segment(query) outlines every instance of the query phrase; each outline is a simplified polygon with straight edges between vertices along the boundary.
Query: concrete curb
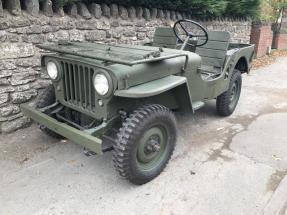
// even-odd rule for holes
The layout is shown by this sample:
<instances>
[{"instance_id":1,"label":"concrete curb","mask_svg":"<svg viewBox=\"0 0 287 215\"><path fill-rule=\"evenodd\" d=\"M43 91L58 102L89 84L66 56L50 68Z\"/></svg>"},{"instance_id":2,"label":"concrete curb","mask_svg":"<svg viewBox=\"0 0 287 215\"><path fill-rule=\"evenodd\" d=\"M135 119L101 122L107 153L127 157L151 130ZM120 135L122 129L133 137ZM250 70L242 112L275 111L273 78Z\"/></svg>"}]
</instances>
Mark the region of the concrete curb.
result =
<instances>
[{"instance_id":1,"label":"concrete curb","mask_svg":"<svg viewBox=\"0 0 287 215\"><path fill-rule=\"evenodd\" d=\"M264 215L286 215L287 211L287 176L285 176L274 193L270 200L264 209Z\"/></svg>"}]
</instances>

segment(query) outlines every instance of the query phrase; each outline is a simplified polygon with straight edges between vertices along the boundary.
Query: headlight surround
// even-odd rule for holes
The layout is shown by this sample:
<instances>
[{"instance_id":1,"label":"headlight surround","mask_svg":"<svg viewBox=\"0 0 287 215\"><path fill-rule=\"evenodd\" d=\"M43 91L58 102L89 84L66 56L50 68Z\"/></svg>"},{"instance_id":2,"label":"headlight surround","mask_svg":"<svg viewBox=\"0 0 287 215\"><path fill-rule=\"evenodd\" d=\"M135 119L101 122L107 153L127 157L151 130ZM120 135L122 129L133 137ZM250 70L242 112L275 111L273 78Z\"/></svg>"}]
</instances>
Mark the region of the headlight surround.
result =
<instances>
[{"instance_id":1,"label":"headlight surround","mask_svg":"<svg viewBox=\"0 0 287 215\"><path fill-rule=\"evenodd\" d=\"M59 78L59 71L58 67L56 63L52 61L48 61L47 64L46 68L47 70L48 75L49 75L52 80L55 80Z\"/></svg>"},{"instance_id":2,"label":"headlight surround","mask_svg":"<svg viewBox=\"0 0 287 215\"><path fill-rule=\"evenodd\" d=\"M102 96L106 96L108 93L110 89L110 86L109 79L105 74L101 73L96 73L94 77L93 82L94 87L97 93Z\"/></svg>"}]
</instances>

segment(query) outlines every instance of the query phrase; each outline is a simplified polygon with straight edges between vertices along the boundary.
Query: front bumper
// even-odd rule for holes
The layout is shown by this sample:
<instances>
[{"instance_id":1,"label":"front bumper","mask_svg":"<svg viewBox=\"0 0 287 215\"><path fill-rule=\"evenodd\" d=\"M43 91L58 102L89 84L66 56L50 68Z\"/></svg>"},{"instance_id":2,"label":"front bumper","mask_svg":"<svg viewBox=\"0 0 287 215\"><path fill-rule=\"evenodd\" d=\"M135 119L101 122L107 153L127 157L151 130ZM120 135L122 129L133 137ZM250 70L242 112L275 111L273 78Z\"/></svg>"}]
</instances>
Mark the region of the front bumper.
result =
<instances>
[{"instance_id":1,"label":"front bumper","mask_svg":"<svg viewBox=\"0 0 287 215\"><path fill-rule=\"evenodd\" d=\"M45 126L51 130L69 139L78 144L83 146L88 149L98 154L102 154L103 153L102 146L102 140L84 131L77 129L59 121L41 112L30 106L25 104L26 105L21 105L21 108L24 113L35 121Z\"/></svg>"}]
</instances>

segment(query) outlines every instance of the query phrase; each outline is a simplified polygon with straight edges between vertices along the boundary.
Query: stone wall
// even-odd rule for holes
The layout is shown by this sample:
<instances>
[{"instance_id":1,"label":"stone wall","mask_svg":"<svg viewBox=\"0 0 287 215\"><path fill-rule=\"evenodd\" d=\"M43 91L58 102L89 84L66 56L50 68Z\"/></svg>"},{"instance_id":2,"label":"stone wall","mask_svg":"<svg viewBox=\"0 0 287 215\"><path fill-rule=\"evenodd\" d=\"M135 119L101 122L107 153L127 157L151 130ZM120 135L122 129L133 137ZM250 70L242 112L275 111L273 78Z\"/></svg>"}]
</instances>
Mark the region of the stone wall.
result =
<instances>
[{"instance_id":1,"label":"stone wall","mask_svg":"<svg viewBox=\"0 0 287 215\"><path fill-rule=\"evenodd\" d=\"M50 84L48 77L40 72L40 56L43 52L36 47L37 44L48 42L55 42L60 40L100 42L107 43L130 43L137 44L151 41L156 27L161 26L170 26L175 20L183 17L190 18L189 14L183 14L170 11L165 11L154 9L150 10L145 8L126 8L115 5L110 6L93 4L87 8L85 5L74 5L65 11L58 9L56 14L49 6L42 5L43 11L39 11L39 5L35 7L26 7L27 11L23 11L20 7L12 9L8 7L3 10L0 4L0 133L11 132L19 128L29 125L30 120L21 113L19 106L22 103L30 102L37 97L39 91ZM249 21L240 19L220 19L216 20L211 20L199 21L210 30L226 30L231 32L234 41L248 43L250 38L251 24ZM37 0L27 0L26 2L37 2Z\"/></svg>"}]
</instances>

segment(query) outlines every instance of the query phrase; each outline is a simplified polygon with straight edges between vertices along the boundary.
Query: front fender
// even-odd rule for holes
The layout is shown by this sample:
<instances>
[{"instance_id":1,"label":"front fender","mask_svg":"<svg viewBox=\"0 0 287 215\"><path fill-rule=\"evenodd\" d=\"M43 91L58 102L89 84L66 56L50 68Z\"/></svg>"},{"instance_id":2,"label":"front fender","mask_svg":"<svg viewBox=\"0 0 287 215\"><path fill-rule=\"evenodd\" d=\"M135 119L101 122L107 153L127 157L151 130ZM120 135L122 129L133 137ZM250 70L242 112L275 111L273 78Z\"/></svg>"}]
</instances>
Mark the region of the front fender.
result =
<instances>
[{"instance_id":1,"label":"front fender","mask_svg":"<svg viewBox=\"0 0 287 215\"><path fill-rule=\"evenodd\" d=\"M114 95L119 97L134 98L144 98L153 96L158 95L162 93L172 89L176 87L187 83L186 77L180 76L171 75L166 77L148 82L146 83L131 87L129 89L121 90L116 90L114 94Z\"/></svg>"}]
</instances>

